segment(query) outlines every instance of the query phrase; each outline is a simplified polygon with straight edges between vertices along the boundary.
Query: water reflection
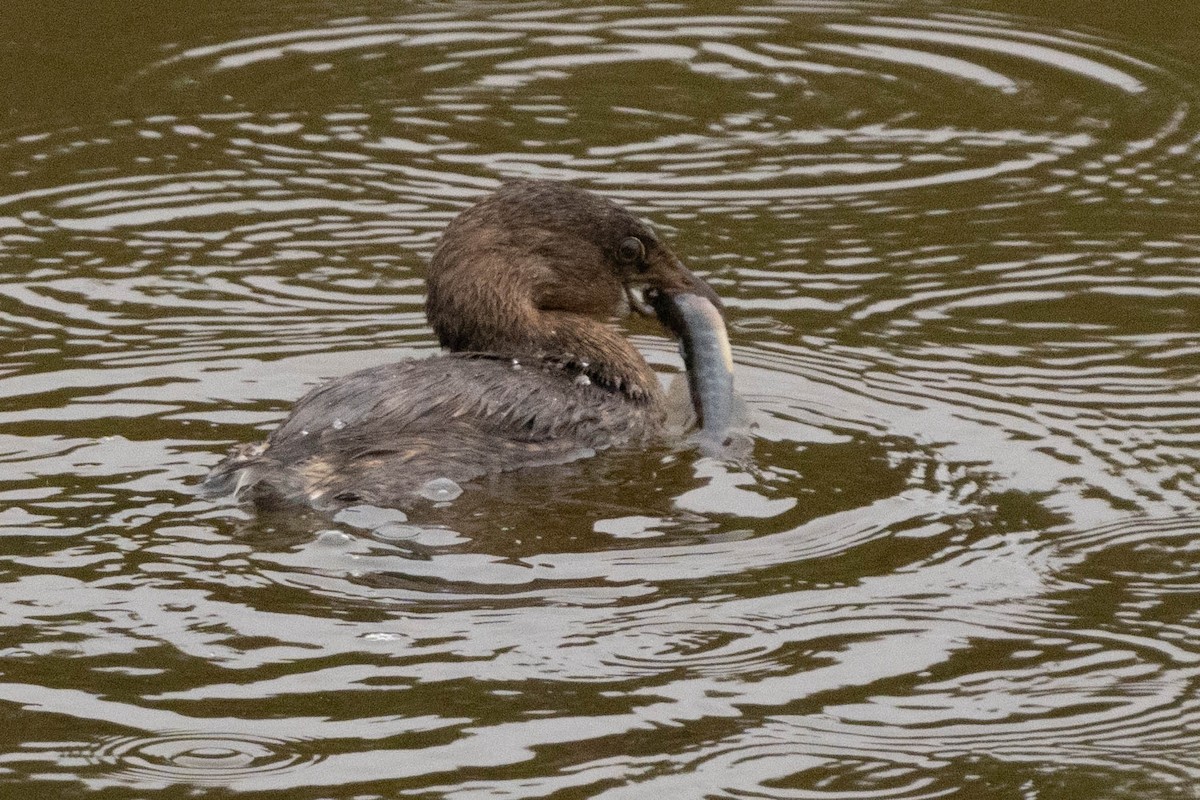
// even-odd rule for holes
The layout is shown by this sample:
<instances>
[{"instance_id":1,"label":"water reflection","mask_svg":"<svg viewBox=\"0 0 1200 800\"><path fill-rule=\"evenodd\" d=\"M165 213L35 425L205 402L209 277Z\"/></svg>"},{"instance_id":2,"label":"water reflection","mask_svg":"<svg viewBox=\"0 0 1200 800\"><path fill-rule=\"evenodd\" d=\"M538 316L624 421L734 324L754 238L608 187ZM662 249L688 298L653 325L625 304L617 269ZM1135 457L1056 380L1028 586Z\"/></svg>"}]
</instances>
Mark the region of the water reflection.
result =
<instances>
[{"instance_id":1,"label":"water reflection","mask_svg":"<svg viewBox=\"0 0 1200 800\"><path fill-rule=\"evenodd\" d=\"M502 7L359 5L356 15L314 0L255 14L199 11L176 31L132 26L112 74L72 75L99 98L64 125L59 110L0 133L0 329L8 343L0 365L0 532L9 544L0 623L7 725L0 780L148 798L186 787L286 793L287 797L493 796L1193 797L1198 774L1197 440L1197 69L1148 44L1117 36L1103 9L1086 9L1071 27L1009 14L999 0L978 11L887 3L769 3L732 8ZM421 313L423 264L447 220L507 175L569 179L634 206L662 228L727 300L739 382L757 426L748 462L722 465L673 444L482 482L405 514L362 507L338 514L260 514L196 499L191 487L230 442L256 440L308 386L325 376L434 351ZM673 344L633 322L637 345L665 373L679 368Z\"/></svg>"}]
</instances>

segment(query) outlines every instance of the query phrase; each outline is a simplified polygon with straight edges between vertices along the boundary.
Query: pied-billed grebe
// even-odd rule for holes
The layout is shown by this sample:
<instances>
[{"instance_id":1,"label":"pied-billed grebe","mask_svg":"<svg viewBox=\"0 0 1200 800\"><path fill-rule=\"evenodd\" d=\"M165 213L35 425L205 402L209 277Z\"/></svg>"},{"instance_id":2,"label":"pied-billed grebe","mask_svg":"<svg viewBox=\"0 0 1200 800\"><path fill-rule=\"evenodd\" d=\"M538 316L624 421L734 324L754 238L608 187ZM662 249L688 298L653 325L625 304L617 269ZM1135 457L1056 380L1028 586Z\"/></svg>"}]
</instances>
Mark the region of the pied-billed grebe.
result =
<instances>
[{"instance_id":1,"label":"pied-billed grebe","mask_svg":"<svg viewBox=\"0 0 1200 800\"><path fill-rule=\"evenodd\" d=\"M407 506L428 482L439 477L462 482L488 473L571 460L596 449L641 442L659 433L665 421L664 401L656 376L641 355L608 321L627 307L657 317L683 340L694 402L705 427L718 438L727 421L732 382L719 300L711 288L687 269L646 224L613 201L552 180L512 180L450 222L434 253L428 273L427 316L447 354L367 369L331 381L306 394L264 444L237 447L213 469L204 484L211 494L252 488L256 499L306 502L321 507L360 503Z\"/></svg>"}]
</instances>

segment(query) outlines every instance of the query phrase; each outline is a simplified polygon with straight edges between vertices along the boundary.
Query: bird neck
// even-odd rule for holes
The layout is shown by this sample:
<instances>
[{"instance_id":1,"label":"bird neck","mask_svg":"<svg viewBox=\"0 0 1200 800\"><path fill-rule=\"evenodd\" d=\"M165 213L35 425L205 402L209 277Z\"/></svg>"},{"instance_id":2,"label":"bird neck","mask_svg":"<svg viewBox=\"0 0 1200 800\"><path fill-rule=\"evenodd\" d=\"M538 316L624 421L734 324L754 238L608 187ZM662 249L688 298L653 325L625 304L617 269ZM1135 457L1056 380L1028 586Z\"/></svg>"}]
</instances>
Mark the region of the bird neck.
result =
<instances>
[{"instance_id":1,"label":"bird neck","mask_svg":"<svg viewBox=\"0 0 1200 800\"><path fill-rule=\"evenodd\" d=\"M533 299L538 294L528 271L513 269L490 275L488 282L447 280L448 274L431 277L426 305L427 316L441 344L452 352L493 354L505 357L553 362L604 387L624 394L632 400L650 402L659 395L657 378L643 357L626 338L608 324L589 315L562 310L537 308Z\"/></svg>"}]
</instances>

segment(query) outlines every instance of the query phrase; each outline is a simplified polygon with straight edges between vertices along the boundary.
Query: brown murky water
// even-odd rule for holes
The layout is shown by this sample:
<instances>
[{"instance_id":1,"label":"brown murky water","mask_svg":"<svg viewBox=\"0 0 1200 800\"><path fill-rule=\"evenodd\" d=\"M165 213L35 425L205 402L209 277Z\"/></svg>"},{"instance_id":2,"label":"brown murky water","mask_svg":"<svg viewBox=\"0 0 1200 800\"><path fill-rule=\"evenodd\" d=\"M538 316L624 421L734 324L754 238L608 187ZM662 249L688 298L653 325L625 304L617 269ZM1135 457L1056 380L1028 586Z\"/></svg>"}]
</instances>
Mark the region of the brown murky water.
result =
<instances>
[{"instance_id":1,"label":"brown murky water","mask_svg":"<svg viewBox=\"0 0 1200 800\"><path fill-rule=\"evenodd\" d=\"M0 532L6 545L0 599L0 797L145 798L236 793L291 799L405 797L702 798L1197 798L1200 781L1200 20L1190 3L794 2L622 5L287 0L196 4L93 3L86 12L12 3L0 52L6 95L0 142ZM619 454L474 485L455 501L402 514L380 510L266 516L194 497L191 488L232 442L258 439L311 383L352 369L434 351L421 311L423 265L444 223L503 176L552 176L602 191L644 212L728 300L739 383L757 427L749 466L704 461L685 447ZM679 369L674 345L646 325L630 331L664 374Z\"/></svg>"}]
</instances>

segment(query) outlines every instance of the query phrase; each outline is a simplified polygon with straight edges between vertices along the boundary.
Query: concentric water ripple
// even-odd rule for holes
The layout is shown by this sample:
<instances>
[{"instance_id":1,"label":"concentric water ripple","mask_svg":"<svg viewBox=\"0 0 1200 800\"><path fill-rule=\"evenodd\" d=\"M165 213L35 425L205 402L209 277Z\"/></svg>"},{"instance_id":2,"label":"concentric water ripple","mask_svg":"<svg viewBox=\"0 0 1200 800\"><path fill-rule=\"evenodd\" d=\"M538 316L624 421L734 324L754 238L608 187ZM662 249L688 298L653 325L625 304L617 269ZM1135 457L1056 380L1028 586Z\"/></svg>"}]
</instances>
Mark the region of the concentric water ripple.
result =
<instances>
[{"instance_id":1,"label":"concentric water ripple","mask_svg":"<svg viewBox=\"0 0 1200 800\"><path fill-rule=\"evenodd\" d=\"M310 136L403 153L409 160L459 172L483 169L603 183L623 188L652 181L655 187L632 195L676 208L699 204L811 203L814 197L899 191L1045 172L1095 168L1136 156L1143 161L1182 155L1170 148L1189 145L1187 100L1179 76L1089 35L1015 27L1010 20L964 14L919 18L878 14L878 5L848 3L820 8L766 6L714 17L652 11L634 17L619 9L507 12L466 20L449 13L382 22L356 21L187 49L140 78L134 90L169 80L195 91L229 92L235 104L249 71L277 92L282 73L292 94L307 96L314 81L343 89L351 75L359 84L387 84L391 92L370 98L374 103L394 97L396 71L414 63L425 69L405 71L406 105L376 111L427 128L417 136L372 140L352 123ZM675 91L668 97L636 78L649 68L669 75ZM650 120L668 112L675 124L670 135L655 135ZM270 126L272 133L303 137L305 122ZM478 153L481 126L498 148ZM440 130L471 130L473 141L455 140ZM1119 150L1104 132L1114 127L1125 137ZM1057 180L1028 194L1069 189ZM545 140L513 140L533 130ZM598 111L615 123L598 126Z\"/></svg>"},{"instance_id":2,"label":"concentric water ripple","mask_svg":"<svg viewBox=\"0 0 1200 800\"><path fill-rule=\"evenodd\" d=\"M109 775L120 780L145 785L223 785L235 781L242 776L300 769L313 757L289 751L293 743L258 737L232 736L198 736L187 733L173 733L150 738L126 737L102 742L87 759L110 768Z\"/></svg>"},{"instance_id":3,"label":"concentric water ripple","mask_svg":"<svg viewBox=\"0 0 1200 800\"><path fill-rule=\"evenodd\" d=\"M1022 26L989 15L897 16L870 4L816 8L764 7L718 16L529 10L465 19L448 12L377 21L351 20L184 49L124 84L126 96L185 99L191 110L19 137L4 144L16 176L32 187L0 199L4 248L18 264L25 249L60 253L4 290L8 331L70 358L140 363L237 354L313 352L425 340L419 317L421 263L447 218L506 174L558 177L604 188L676 225L685 252L732 298L735 330L791 341L799 331L836 336L818 341L821 355L841 350L905 396L973 409L971 427L999 428L1004 439L1042 438L1063 479L1119 507L1186 508L1200 497L1179 443L1195 439L1194 395L1165 392L1195 374L1196 238L1063 229L1060 209L1121 201L1147 209L1193 195L1195 81L1178 65L1132 54L1096 36ZM898 236L857 236L881 214L900 220L933 214L980 214L1001 231L986 255L977 237L913 247ZM751 234L758 259L742 267L701 235L698 217ZM752 236L756 228L800 212L802 237ZM649 68L665 71L683 97L622 76ZM1018 212L1058 202L1034 230ZM244 95L247 86L270 86L272 110ZM315 109L312 97L342 96L337 108ZM86 177L68 185L44 182L49 173ZM742 350L748 363L764 363L765 354ZM857 337L887 342L864 351Z\"/></svg>"},{"instance_id":4,"label":"concentric water ripple","mask_svg":"<svg viewBox=\"0 0 1200 800\"><path fill-rule=\"evenodd\" d=\"M296 798L430 796L1032 798L1193 797L1200 776L1198 462L1200 68L1189 35L1123 35L1110 6L1083 9L1070 25L1008 14L1003 0L951 7L894 2L775 2L723 8L359 3L353 9L297 0L268 11L200 10L166 34L113 25L112 36L137 37L119 73L87 84L92 101L45 117L15 113L0 137L0 458L0 533L7 543L0 620L5 728L0 784L142 798L181 792L267 792ZM643 212L725 299L741 389L756 428L745 463L703 461L679 443L468 485L456 500L400 512L362 507L338 515L268 514L196 499L190 487L231 442L257 439L312 382L353 369L435 352L421 312L424 265L444 225L462 208L510 176L552 177L599 190ZM629 332L656 369L677 371L676 346L636 321Z\"/></svg>"}]
</instances>

